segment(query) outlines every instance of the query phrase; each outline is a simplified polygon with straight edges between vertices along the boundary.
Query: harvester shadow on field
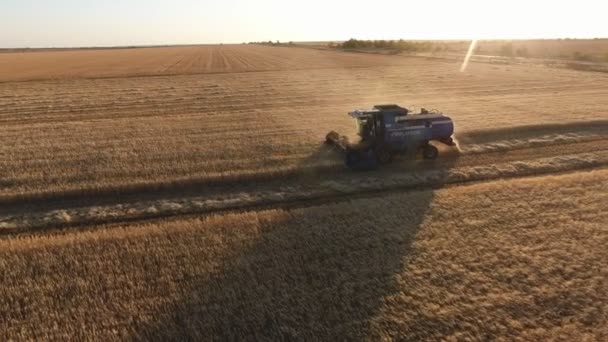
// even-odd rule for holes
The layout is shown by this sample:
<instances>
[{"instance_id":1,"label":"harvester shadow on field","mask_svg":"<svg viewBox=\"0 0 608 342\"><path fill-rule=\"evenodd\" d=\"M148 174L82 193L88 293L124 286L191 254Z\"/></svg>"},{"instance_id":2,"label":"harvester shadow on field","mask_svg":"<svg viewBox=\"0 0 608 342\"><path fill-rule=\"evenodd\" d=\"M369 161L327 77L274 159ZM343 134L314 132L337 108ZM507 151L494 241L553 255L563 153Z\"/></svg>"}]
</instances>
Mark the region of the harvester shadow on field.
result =
<instances>
[{"instance_id":1,"label":"harvester shadow on field","mask_svg":"<svg viewBox=\"0 0 608 342\"><path fill-rule=\"evenodd\" d=\"M184 287L182 298L154 316L154 322L141 326L135 333L138 339L153 340L356 340L368 337L376 339L398 331L391 327L391 322L379 318L386 297L398 291L395 274L402 272L414 255L412 245L434 200L434 189L427 188L410 192L411 198L404 203L384 194L371 201L364 196L332 204L286 211L282 210L271 211L277 219L256 218L258 227L256 240L235 246L234 253L219 264L217 274L198 278ZM320 146L318 153L324 156L332 151ZM384 223L398 218L402 223L398 225ZM450 167L443 161L440 167L447 172ZM391 215L392 220L385 220L383 215ZM420 331L413 325L412 331ZM185 275L188 280L193 275Z\"/></svg>"}]
</instances>

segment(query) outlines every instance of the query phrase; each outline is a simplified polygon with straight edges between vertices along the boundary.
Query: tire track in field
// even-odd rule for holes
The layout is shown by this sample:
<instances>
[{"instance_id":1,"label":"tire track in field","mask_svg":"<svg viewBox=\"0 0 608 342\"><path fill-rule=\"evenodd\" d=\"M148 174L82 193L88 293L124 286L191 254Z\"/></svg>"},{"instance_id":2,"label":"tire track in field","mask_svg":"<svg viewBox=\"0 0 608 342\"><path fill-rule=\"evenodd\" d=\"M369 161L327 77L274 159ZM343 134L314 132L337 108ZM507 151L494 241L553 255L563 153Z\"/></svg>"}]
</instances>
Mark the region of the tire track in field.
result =
<instances>
[{"instance_id":1,"label":"tire track in field","mask_svg":"<svg viewBox=\"0 0 608 342\"><path fill-rule=\"evenodd\" d=\"M41 228L116 222L190 214L207 214L235 210L254 210L258 208L270 208L349 199L351 195L364 197L388 192L439 187L451 184L461 184L505 178L521 177L558 172L564 172L608 166L608 148L597 148L604 145L608 139L601 140L552 146L519 149L508 152L496 152L444 158L435 162L406 162L381 169L377 172L365 174L349 172L336 173L337 167L331 167L330 177L321 177L323 184L365 184L373 179L375 183L410 175L428 175L448 173L452 172L457 175L455 179L448 179L430 182L398 183L390 186L360 187L356 185L346 192L350 196L345 196L340 188L329 191L319 191L319 178L313 179L325 173L317 173L316 176L291 175L278 180L270 178L257 185L245 185L229 184L208 188L207 195L202 197L200 191L192 191L192 183L185 187L161 190L156 193L143 189L123 193L118 189L111 195L101 193L96 196L75 194L70 198L54 197L16 201L2 204L6 211L4 216L0 216L0 236L31 231ZM193 198L200 202L221 200L217 203L226 202L224 206L199 209L183 210L175 201L186 201ZM491 171L502 168L507 169L503 173L459 178L458 173L479 168ZM114 208L127 209L137 205L141 215L105 215L102 208ZM296 191L290 198L272 198L273 191L277 194L281 193L280 189L301 186L303 179L307 185ZM11 228L7 217L23 216L23 210L28 210L23 226L16 225ZM94 215L85 221L70 219L87 210L89 217L94 210L102 210L98 217ZM267 194L254 201L238 201L238 195L248 194L246 198L255 199L256 194ZM582 156L581 162L559 166L562 161ZM599 159L595 161L588 153L590 149L594 150ZM170 207L176 205L174 210L162 209L165 204ZM511 171L512 167L523 168L521 172ZM37 215L43 215L44 219L31 219ZM141 203L148 203L149 208L141 208ZM161 211L157 210L154 203L160 203ZM230 197L236 195L237 199L230 203ZM69 212L67 220L61 215ZM407 167L407 173L403 173L403 167Z\"/></svg>"}]
</instances>

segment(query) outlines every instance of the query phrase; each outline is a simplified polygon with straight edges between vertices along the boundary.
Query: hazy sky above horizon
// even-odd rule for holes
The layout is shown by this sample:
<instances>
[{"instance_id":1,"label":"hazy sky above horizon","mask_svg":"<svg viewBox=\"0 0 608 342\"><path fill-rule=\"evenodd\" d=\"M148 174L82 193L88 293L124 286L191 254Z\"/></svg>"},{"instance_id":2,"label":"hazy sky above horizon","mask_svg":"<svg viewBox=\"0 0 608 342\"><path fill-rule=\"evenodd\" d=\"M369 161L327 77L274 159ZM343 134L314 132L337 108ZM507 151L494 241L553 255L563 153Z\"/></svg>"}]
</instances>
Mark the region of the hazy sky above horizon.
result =
<instances>
[{"instance_id":1,"label":"hazy sky above horizon","mask_svg":"<svg viewBox=\"0 0 608 342\"><path fill-rule=\"evenodd\" d=\"M244 1L240 0L205 1L183 0L166 1L156 0L107 1L79 0L0 0L0 47L66 47L214 43L237 43L262 40L301 41L344 40L351 38L368 39L393 39L554 38L583 38L608 37L608 27L604 18L608 5L598 0L560 1L534 0L481 1L475 0L422 0L332 1L311 0L294 2L275 0Z\"/></svg>"}]
</instances>

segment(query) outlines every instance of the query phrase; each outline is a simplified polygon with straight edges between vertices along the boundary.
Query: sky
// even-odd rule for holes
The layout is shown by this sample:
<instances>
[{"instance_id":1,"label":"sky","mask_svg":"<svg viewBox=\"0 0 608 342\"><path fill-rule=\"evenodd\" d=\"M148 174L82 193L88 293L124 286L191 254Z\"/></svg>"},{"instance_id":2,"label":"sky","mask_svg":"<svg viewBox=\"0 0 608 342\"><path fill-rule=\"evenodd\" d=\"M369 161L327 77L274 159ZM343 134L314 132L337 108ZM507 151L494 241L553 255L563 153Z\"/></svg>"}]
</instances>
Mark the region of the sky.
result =
<instances>
[{"instance_id":1,"label":"sky","mask_svg":"<svg viewBox=\"0 0 608 342\"><path fill-rule=\"evenodd\" d=\"M103 1L83 0L0 0L0 48L35 47L65 47L233 43L256 41L320 41L356 39L499 39L550 38L585 38L608 37L608 25L605 20L608 4L605 0L550 1L544 0L462 0L458 1L440 0L392 0L356 1L306 0L302 1L276 0L227 0L205 1L183 0L164 1L158 0Z\"/></svg>"}]
</instances>

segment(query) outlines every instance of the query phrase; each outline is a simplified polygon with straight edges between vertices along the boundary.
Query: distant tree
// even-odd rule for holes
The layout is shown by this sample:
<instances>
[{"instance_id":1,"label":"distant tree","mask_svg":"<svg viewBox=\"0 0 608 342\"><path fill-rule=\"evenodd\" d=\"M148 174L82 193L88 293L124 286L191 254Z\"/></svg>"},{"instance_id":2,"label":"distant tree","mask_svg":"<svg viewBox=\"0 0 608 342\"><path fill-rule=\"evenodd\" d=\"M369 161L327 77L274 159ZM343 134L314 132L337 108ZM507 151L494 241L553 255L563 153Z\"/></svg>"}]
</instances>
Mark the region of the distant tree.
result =
<instances>
[{"instance_id":1,"label":"distant tree","mask_svg":"<svg viewBox=\"0 0 608 342\"><path fill-rule=\"evenodd\" d=\"M433 51L434 45L429 42L411 42L400 39L399 41L389 40L359 40L352 38L342 44L338 44L335 46L347 49L369 48L382 49L386 49L409 52L424 51L428 52ZM333 45L327 45L331 47Z\"/></svg>"},{"instance_id":2,"label":"distant tree","mask_svg":"<svg viewBox=\"0 0 608 342\"><path fill-rule=\"evenodd\" d=\"M352 38L351 39L347 41L342 44L342 48L347 49L352 49L357 48L359 47L359 43L356 39Z\"/></svg>"}]
</instances>

